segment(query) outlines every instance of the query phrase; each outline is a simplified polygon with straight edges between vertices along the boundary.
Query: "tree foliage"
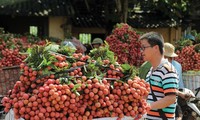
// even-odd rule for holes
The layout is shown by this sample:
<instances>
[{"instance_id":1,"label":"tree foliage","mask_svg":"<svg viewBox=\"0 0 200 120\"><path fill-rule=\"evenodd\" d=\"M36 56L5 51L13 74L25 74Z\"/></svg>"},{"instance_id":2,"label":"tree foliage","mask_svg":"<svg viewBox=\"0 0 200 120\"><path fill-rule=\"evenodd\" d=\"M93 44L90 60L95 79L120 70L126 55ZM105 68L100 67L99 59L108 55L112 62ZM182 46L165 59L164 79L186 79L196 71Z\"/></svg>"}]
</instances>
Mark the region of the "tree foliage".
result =
<instances>
[{"instance_id":1,"label":"tree foliage","mask_svg":"<svg viewBox=\"0 0 200 120\"><path fill-rule=\"evenodd\" d=\"M142 21L150 21L143 16L146 16L148 14L152 15L154 19L154 21L162 19L170 21L174 26L181 25L182 21L189 18L187 17L189 16L193 16L197 14L197 13L200 9L200 4L198 0L83 0L85 1L77 0L60 0L59 3L59 7L62 7L62 5L71 3L71 8L67 11L73 12L69 15L83 14L82 15L94 14L94 16L104 16L106 20L106 21L125 22L127 21L127 18L130 18L134 16L139 19L142 19ZM49 9L51 9L48 7L48 3L52 3L50 7L56 6L53 7L58 7L58 2L56 1L38 0L40 1L34 1L41 4L37 7L36 4L34 9L42 9L43 12L44 10L43 6ZM33 0L1 0L0 2L0 6L4 8L4 7L9 6L13 4L23 4ZM22 8L17 12L23 12ZM54 11L56 10L61 11L61 9L53 9ZM18 10L12 10L15 12ZM145 18L143 20L142 17L144 17ZM24 13L28 13L30 12L26 12ZM19 6L21 5L16 5ZM15 8L18 9L20 8ZM147 18L149 17L148 15Z\"/></svg>"},{"instance_id":2,"label":"tree foliage","mask_svg":"<svg viewBox=\"0 0 200 120\"><path fill-rule=\"evenodd\" d=\"M159 20L159 18L163 19L167 19L171 21L171 23L175 25L175 26L181 23L184 17L188 15L189 11L188 12L190 4L188 4L189 2L189 0L129 0L129 5L131 5L129 9L130 14L132 15L139 14L140 16L146 14L153 14L153 18L154 17ZM156 15L158 16L155 16Z\"/></svg>"}]
</instances>

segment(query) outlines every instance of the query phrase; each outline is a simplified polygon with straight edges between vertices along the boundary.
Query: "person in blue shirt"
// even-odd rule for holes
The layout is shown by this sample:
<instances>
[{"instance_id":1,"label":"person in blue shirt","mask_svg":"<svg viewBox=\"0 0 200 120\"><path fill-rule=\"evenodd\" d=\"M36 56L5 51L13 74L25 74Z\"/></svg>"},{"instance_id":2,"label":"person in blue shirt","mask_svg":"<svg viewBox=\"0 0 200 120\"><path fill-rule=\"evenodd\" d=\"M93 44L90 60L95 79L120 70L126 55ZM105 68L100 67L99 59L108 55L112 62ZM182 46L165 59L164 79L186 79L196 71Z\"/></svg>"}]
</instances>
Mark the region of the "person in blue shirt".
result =
<instances>
[{"instance_id":1,"label":"person in blue shirt","mask_svg":"<svg viewBox=\"0 0 200 120\"><path fill-rule=\"evenodd\" d=\"M179 83L179 88L184 88L184 86L182 78L182 68L181 64L174 60L174 58L178 56L175 52L175 48L172 44L168 43L164 43L164 57L174 66L178 73ZM177 103L175 114L176 120L182 120L183 113L182 112L181 108Z\"/></svg>"},{"instance_id":2,"label":"person in blue shirt","mask_svg":"<svg viewBox=\"0 0 200 120\"><path fill-rule=\"evenodd\" d=\"M164 53L164 57L167 58L170 63L174 66L178 73L179 81L179 88L184 88L184 85L182 77L182 67L180 63L174 60L175 57L179 57L178 56L175 52L175 47L170 43L164 43L164 48L165 52Z\"/></svg>"}]
</instances>

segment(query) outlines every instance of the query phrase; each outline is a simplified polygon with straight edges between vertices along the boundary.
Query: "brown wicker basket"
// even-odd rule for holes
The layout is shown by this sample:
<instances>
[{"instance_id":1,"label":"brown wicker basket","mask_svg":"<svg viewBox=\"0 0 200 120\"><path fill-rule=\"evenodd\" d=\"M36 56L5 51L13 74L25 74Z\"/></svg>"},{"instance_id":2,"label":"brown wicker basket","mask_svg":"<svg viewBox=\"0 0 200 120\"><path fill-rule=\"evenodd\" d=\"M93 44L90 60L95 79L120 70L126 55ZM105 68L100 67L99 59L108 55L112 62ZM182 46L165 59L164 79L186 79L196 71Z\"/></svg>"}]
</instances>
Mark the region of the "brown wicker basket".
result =
<instances>
[{"instance_id":1,"label":"brown wicker basket","mask_svg":"<svg viewBox=\"0 0 200 120\"><path fill-rule=\"evenodd\" d=\"M7 95L8 91L13 88L14 85L17 80L18 82L20 75L20 67L18 66L13 66L11 67L4 67L0 72L0 95Z\"/></svg>"}]
</instances>

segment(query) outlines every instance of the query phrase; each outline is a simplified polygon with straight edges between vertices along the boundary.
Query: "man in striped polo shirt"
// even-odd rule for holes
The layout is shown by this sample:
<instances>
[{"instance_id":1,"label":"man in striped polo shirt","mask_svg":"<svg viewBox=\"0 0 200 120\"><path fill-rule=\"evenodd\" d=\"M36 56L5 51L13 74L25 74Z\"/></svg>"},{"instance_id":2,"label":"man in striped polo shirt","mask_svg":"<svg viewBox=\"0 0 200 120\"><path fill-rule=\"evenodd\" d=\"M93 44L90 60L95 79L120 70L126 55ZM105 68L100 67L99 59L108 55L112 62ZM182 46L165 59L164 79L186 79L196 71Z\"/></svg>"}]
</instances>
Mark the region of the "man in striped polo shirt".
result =
<instances>
[{"instance_id":1,"label":"man in striped polo shirt","mask_svg":"<svg viewBox=\"0 0 200 120\"><path fill-rule=\"evenodd\" d=\"M176 95L178 88L178 75L174 67L169 63L167 59L164 59L164 54L163 56L164 50L164 41L162 35L156 32L150 32L141 36L139 40L141 41L141 48L143 57L145 61L149 61L150 62L152 66L146 77L146 81L150 83L151 92L149 94L147 100L150 105L151 109L147 112L146 120L175 120L176 97Z\"/></svg>"}]
</instances>

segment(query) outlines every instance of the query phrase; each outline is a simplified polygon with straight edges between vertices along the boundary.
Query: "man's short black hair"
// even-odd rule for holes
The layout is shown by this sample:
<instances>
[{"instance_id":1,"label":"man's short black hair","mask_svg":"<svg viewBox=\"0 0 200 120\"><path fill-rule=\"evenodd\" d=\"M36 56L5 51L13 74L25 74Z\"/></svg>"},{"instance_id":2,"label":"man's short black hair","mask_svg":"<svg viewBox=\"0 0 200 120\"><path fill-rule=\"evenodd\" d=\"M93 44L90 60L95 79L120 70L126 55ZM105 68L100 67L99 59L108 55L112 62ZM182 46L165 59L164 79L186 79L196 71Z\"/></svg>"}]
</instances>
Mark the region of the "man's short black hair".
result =
<instances>
[{"instance_id":1,"label":"man's short black hair","mask_svg":"<svg viewBox=\"0 0 200 120\"><path fill-rule=\"evenodd\" d=\"M164 41L163 37L160 33L156 32L149 32L144 34L139 38L139 40L143 40L146 39L149 44L153 47L153 46L158 45L159 46L159 50L162 55L164 51L163 52L164 46Z\"/></svg>"}]
</instances>

